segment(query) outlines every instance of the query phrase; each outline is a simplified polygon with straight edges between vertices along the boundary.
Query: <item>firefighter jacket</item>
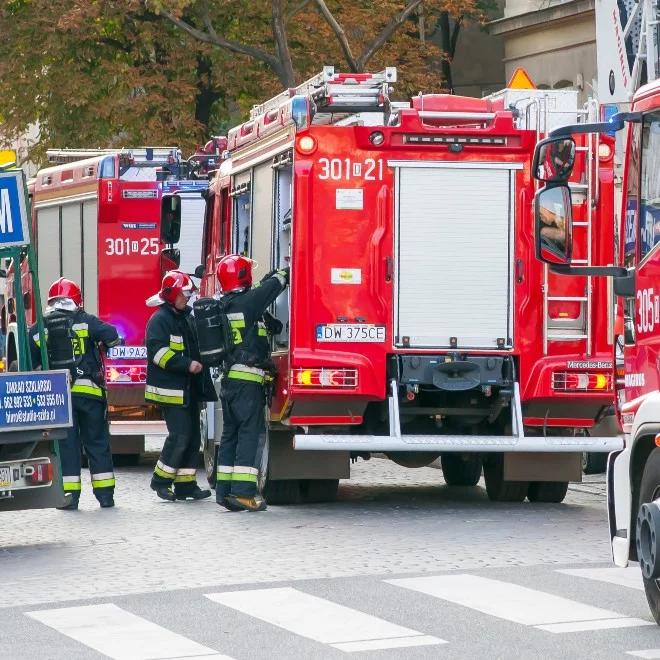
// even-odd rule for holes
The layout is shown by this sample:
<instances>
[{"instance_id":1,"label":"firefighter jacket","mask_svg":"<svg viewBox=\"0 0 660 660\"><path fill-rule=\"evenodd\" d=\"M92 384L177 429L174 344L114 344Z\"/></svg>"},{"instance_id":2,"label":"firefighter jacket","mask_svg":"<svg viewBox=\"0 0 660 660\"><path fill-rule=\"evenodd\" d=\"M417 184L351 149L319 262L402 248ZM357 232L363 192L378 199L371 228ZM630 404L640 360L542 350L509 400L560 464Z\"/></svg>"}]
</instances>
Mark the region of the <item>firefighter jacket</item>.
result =
<instances>
[{"instance_id":1,"label":"firefighter jacket","mask_svg":"<svg viewBox=\"0 0 660 660\"><path fill-rule=\"evenodd\" d=\"M232 332L233 348L229 353L229 358L227 362L226 376L230 379L242 380L263 383L265 375L264 367L270 356L270 345L267 329L263 319L263 314L286 287L288 278L284 271L277 271L247 291L226 294L222 299Z\"/></svg>"},{"instance_id":2,"label":"firefighter jacket","mask_svg":"<svg viewBox=\"0 0 660 660\"><path fill-rule=\"evenodd\" d=\"M208 368L204 368L199 374L194 375L189 372L191 361L200 361L199 349L191 314L192 310L189 306L181 313L164 303L152 316L147 324L146 339L148 364L145 397L147 401L169 406L187 406L192 399L199 401L216 401L217 397Z\"/></svg>"},{"instance_id":3,"label":"firefighter jacket","mask_svg":"<svg viewBox=\"0 0 660 660\"><path fill-rule=\"evenodd\" d=\"M59 310L47 310L44 319L47 325L49 314L55 313L71 315L70 326L75 366L71 368L72 378L71 394L97 400L105 398L105 379L101 357L99 350L99 344L103 344L108 348L119 344L121 340L115 327L86 312L82 309L70 312ZM41 364L40 349L40 337L37 324L30 329L30 345L33 365Z\"/></svg>"}]
</instances>

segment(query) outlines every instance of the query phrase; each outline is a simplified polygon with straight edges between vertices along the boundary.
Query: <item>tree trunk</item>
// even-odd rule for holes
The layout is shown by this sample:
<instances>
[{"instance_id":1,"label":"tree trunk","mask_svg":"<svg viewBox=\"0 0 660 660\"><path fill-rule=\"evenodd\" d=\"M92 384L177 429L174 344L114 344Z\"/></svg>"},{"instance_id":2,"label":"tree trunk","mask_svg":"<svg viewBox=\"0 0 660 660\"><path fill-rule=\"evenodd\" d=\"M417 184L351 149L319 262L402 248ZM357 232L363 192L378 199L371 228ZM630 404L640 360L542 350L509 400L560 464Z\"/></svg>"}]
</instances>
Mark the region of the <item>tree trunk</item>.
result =
<instances>
[{"instance_id":1,"label":"tree trunk","mask_svg":"<svg viewBox=\"0 0 660 660\"><path fill-rule=\"evenodd\" d=\"M206 128L205 134L209 132L209 127L212 108L213 104L221 98L222 94L211 85L210 75L212 68L211 62L207 57L200 55L197 58L196 75L197 73L197 92L195 100L195 119Z\"/></svg>"}]
</instances>

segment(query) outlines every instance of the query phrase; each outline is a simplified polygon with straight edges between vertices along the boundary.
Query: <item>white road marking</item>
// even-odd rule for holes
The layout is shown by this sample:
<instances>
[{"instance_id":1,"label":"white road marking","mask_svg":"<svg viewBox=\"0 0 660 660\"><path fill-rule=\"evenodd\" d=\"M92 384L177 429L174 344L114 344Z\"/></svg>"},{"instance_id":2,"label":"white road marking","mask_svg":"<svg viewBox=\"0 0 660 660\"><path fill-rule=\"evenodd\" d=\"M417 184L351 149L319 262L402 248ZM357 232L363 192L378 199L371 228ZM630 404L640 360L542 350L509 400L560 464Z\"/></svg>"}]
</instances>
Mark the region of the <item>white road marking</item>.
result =
<instances>
[{"instance_id":1,"label":"white road marking","mask_svg":"<svg viewBox=\"0 0 660 660\"><path fill-rule=\"evenodd\" d=\"M627 652L627 654L635 657L642 658L648 660L660 659L660 649L650 649L652 650L647 650L633 651Z\"/></svg>"},{"instance_id":2,"label":"white road marking","mask_svg":"<svg viewBox=\"0 0 660 660\"><path fill-rule=\"evenodd\" d=\"M419 592L464 606L498 618L556 633L578 630L615 628L620 627L650 625L647 621L629 618L617 613L518 585L478 576L462 574L454 575L386 580L387 583Z\"/></svg>"},{"instance_id":3,"label":"white road marking","mask_svg":"<svg viewBox=\"0 0 660 660\"><path fill-rule=\"evenodd\" d=\"M419 632L306 593L290 587L248 590L205 594L211 600L299 635L347 652L442 644L446 641Z\"/></svg>"},{"instance_id":4,"label":"white road marking","mask_svg":"<svg viewBox=\"0 0 660 660\"><path fill-rule=\"evenodd\" d=\"M557 572L573 576L585 578L609 583L643 591L643 585L641 571L637 565L624 568L617 567L607 568L577 569L565 569L557 570Z\"/></svg>"},{"instance_id":5,"label":"white road marking","mask_svg":"<svg viewBox=\"0 0 660 660\"><path fill-rule=\"evenodd\" d=\"M232 660L231 658L129 612L113 604L95 605L34 611L25 613L30 617L87 646L111 658L118 660L162 660L169 659Z\"/></svg>"}]
</instances>

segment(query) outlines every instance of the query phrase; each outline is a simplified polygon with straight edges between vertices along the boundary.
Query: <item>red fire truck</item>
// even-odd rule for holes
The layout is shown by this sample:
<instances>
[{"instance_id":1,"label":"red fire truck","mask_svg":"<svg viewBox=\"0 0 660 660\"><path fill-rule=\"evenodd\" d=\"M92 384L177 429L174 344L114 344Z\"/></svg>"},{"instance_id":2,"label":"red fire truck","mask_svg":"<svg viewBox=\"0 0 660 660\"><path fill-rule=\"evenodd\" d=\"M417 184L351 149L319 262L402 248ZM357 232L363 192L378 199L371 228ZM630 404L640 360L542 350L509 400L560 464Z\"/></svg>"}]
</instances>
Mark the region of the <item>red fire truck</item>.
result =
<instances>
[{"instance_id":1,"label":"red fire truck","mask_svg":"<svg viewBox=\"0 0 660 660\"><path fill-rule=\"evenodd\" d=\"M557 128L536 147L534 174L547 185L538 192L535 204L537 254L554 271L569 275L612 276L614 293L619 297L617 321L621 321L617 343L622 353L623 374L616 379L618 412L624 433L625 449L609 455L607 476L609 525L614 563L624 568L631 561L639 561L648 603L655 620L660 624L660 335L660 294L657 290L660 271L660 50L660 9L657 0L636 3L632 10L613 1L598 3L596 9L600 99L625 111L614 115L609 122ZM588 132L595 136L616 133L623 158L623 185L619 219L615 233L619 246L615 267L599 261L600 265L587 269L576 266L571 258L572 219L571 192L566 184L571 162L560 172L555 171L548 155L560 145L562 149ZM541 216L543 207L551 207L565 218L559 235L551 244L544 238ZM593 203L596 207L601 201L594 196Z\"/></svg>"},{"instance_id":2,"label":"red fire truck","mask_svg":"<svg viewBox=\"0 0 660 660\"><path fill-rule=\"evenodd\" d=\"M209 188L203 248L202 295L216 294L214 270L221 255L238 251L258 261L257 278L276 266L291 265L291 289L274 304L273 313L285 324L284 332L274 339L274 359L278 367L260 476L270 502L320 501L335 496L339 478L349 477L349 459L382 453L403 466L426 466L439 457L447 484L476 485L483 468L488 496L494 500L562 501L569 480L581 480L580 452L605 452L621 447L617 437L590 437L590 429L612 403L612 335L595 333L613 314L608 284L589 277L575 279L556 276L534 258L531 161L537 139L556 126L588 117L577 105L577 92L514 87L482 99L435 94L419 95L407 103L391 103L389 93L397 72L390 68L379 74L338 74L329 66L317 77L254 108L249 120L228 133L230 160L224 161ZM612 258L612 141L587 137L580 144L570 186L574 190L575 254L583 265ZM221 432L221 412L216 405L203 418L207 472L213 482L215 447ZM588 201L596 191L602 204L596 211Z\"/></svg>"},{"instance_id":3,"label":"red fire truck","mask_svg":"<svg viewBox=\"0 0 660 660\"><path fill-rule=\"evenodd\" d=\"M188 180L189 172L203 169L217 157L213 148L195 155L189 162L182 161L178 148L165 147L122 150L53 150L48 152L49 159L54 165L41 170L30 183L41 298L45 302L50 284L61 275L81 284L86 310L115 325L125 344L111 349L104 359L113 449L116 453L140 453L146 436L163 435L164 426L157 411L144 403L144 383L146 379L146 348L144 344L144 331L150 312L144 301L157 290L164 272L178 266L180 254L174 245L180 240L187 244L186 208L193 198L202 202L200 192L208 187L208 179ZM182 195L184 228L168 225L168 232L162 231L160 220L162 191L188 191ZM10 295L3 312L3 321L7 330L7 363L17 362L19 343L16 339L15 303ZM36 319L30 272L24 262L22 278L28 324ZM201 230L191 239L199 244Z\"/></svg>"}]
</instances>

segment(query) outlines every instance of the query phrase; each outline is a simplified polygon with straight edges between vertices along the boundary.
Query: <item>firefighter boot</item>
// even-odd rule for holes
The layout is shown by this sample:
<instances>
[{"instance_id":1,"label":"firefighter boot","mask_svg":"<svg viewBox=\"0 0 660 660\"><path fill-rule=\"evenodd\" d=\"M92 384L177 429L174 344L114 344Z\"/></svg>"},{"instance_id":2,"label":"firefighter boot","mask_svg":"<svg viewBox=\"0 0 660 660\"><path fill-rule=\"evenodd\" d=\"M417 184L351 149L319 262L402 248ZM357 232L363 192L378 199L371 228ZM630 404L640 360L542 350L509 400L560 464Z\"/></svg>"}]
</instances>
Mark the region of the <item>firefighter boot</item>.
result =
<instances>
[{"instance_id":1,"label":"firefighter boot","mask_svg":"<svg viewBox=\"0 0 660 660\"><path fill-rule=\"evenodd\" d=\"M244 510L243 507L229 500L227 496L226 496L217 501L217 504L223 507L232 512L240 511Z\"/></svg>"},{"instance_id":2,"label":"firefighter boot","mask_svg":"<svg viewBox=\"0 0 660 660\"><path fill-rule=\"evenodd\" d=\"M238 508L238 510L243 510L253 512L263 511L267 509L267 505L265 500L258 494L251 497L246 497L233 495L229 495L226 499L227 503Z\"/></svg>"},{"instance_id":3,"label":"firefighter boot","mask_svg":"<svg viewBox=\"0 0 660 660\"><path fill-rule=\"evenodd\" d=\"M211 491L207 489L202 489L196 484L191 488L179 488L176 484L174 488L176 499L181 500L191 499L196 500L200 500L205 499L211 496Z\"/></svg>"},{"instance_id":4,"label":"firefighter boot","mask_svg":"<svg viewBox=\"0 0 660 660\"><path fill-rule=\"evenodd\" d=\"M152 482L151 487L156 493L158 497L164 500L172 502L176 500L176 496L172 487L171 484L158 484Z\"/></svg>"},{"instance_id":5,"label":"firefighter boot","mask_svg":"<svg viewBox=\"0 0 660 660\"><path fill-rule=\"evenodd\" d=\"M63 506L57 508L60 510L70 510L68 511L78 510L79 500L79 493L71 493L66 499L67 503Z\"/></svg>"},{"instance_id":6,"label":"firefighter boot","mask_svg":"<svg viewBox=\"0 0 660 660\"><path fill-rule=\"evenodd\" d=\"M110 493L105 494L98 494L97 499L99 503L101 508L111 508L115 506L113 495Z\"/></svg>"}]
</instances>

